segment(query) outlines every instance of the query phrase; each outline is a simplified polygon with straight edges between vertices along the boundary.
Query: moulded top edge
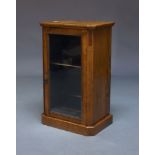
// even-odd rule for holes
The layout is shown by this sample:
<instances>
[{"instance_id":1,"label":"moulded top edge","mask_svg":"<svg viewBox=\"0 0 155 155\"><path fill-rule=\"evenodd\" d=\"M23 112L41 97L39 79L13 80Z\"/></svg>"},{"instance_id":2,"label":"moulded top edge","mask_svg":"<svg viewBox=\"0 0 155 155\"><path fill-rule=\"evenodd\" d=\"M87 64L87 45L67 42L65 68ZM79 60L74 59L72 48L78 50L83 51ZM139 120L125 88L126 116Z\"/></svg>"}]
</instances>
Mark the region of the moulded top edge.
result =
<instances>
[{"instance_id":1,"label":"moulded top edge","mask_svg":"<svg viewBox=\"0 0 155 155\"><path fill-rule=\"evenodd\" d=\"M40 23L41 26L52 27L68 27L83 28L93 28L100 27L109 26L113 26L114 24L114 22L102 21L45 21Z\"/></svg>"}]
</instances>

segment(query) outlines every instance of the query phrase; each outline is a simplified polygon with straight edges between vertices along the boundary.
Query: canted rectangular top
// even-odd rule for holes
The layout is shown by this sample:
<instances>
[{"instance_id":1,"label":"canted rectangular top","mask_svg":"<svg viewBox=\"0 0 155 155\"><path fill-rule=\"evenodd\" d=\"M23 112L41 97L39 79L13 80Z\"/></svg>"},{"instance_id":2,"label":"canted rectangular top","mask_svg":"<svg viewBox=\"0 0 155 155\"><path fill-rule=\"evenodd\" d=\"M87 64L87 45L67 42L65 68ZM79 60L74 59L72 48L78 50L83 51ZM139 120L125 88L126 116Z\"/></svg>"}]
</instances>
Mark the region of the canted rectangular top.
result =
<instances>
[{"instance_id":1,"label":"canted rectangular top","mask_svg":"<svg viewBox=\"0 0 155 155\"><path fill-rule=\"evenodd\" d=\"M65 27L80 28L85 28L89 29L90 28L94 28L101 27L110 26L114 25L114 22L100 21L44 21L46 22L41 22L40 24L41 26L52 27Z\"/></svg>"}]
</instances>

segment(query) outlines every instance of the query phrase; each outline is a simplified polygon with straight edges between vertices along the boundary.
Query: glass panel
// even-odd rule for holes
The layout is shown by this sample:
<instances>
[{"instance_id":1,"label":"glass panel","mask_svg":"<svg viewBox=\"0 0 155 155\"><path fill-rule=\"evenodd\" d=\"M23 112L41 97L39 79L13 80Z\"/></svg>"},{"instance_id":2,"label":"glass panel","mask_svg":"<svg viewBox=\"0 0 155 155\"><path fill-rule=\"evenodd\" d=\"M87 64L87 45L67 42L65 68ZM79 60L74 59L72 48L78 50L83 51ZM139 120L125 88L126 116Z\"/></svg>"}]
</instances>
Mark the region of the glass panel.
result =
<instances>
[{"instance_id":1,"label":"glass panel","mask_svg":"<svg viewBox=\"0 0 155 155\"><path fill-rule=\"evenodd\" d=\"M50 96L51 112L55 112L63 115L67 115L75 117L80 117L81 115L81 37L77 36L64 35L60 35L50 34L49 36L50 68Z\"/></svg>"}]
</instances>

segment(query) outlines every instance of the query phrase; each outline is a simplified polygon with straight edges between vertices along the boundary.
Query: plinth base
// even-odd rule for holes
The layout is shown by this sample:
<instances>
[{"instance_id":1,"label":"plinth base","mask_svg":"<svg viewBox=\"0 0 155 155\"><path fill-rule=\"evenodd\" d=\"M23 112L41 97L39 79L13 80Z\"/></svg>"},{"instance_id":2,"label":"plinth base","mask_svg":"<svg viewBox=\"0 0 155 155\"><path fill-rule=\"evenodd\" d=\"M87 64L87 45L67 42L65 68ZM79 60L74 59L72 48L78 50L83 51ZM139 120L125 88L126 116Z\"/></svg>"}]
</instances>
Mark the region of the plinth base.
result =
<instances>
[{"instance_id":1,"label":"plinth base","mask_svg":"<svg viewBox=\"0 0 155 155\"><path fill-rule=\"evenodd\" d=\"M88 136L92 136L96 134L102 130L102 129L106 127L112 123L112 115L110 115L110 114L105 117L95 124L91 126L86 126L82 124L79 124L56 118L45 116L47 115L42 114L42 123L46 125L61 129L62 129L76 133Z\"/></svg>"}]
</instances>

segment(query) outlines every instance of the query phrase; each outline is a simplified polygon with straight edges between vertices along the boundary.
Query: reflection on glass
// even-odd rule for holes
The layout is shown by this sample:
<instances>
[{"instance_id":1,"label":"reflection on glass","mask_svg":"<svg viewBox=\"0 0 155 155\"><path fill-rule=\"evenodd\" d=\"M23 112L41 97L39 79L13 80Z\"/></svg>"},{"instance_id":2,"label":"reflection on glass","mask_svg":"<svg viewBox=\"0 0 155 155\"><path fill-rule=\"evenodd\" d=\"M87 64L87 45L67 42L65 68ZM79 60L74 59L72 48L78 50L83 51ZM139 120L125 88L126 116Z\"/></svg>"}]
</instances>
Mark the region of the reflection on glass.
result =
<instances>
[{"instance_id":1,"label":"reflection on glass","mask_svg":"<svg viewBox=\"0 0 155 155\"><path fill-rule=\"evenodd\" d=\"M77 36L61 35L50 34L49 37L49 42L50 64L50 91L51 97L50 95L51 112L55 112L63 115L67 115L75 117L80 117L81 115L81 38Z\"/></svg>"}]
</instances>

